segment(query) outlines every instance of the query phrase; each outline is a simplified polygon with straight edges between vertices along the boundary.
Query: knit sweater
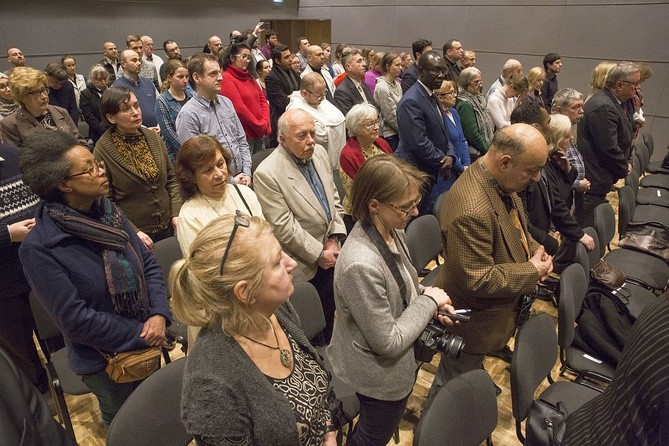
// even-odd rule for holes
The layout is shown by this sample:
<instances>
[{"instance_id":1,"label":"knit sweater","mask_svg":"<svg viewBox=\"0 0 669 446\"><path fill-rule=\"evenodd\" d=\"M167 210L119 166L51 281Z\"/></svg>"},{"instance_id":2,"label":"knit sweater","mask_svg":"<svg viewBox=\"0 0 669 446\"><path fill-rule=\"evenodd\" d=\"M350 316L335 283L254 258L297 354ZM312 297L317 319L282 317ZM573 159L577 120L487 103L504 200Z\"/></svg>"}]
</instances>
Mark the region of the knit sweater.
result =
<instances>
[{"instance_id":1,"label":"knit sweater","mask_svg":"<svg viewBox=\"0 0 669 446\"><path fill-rule=\"evenodd\" d=\"M222 74L222 78L220 94L230 99L244 129L247 139L258 139L267 136L271 131L269 107L266 98L257 82L249 75L247 70L241 70L233 66L229 66Z\"/></svg>"}]
</instances>

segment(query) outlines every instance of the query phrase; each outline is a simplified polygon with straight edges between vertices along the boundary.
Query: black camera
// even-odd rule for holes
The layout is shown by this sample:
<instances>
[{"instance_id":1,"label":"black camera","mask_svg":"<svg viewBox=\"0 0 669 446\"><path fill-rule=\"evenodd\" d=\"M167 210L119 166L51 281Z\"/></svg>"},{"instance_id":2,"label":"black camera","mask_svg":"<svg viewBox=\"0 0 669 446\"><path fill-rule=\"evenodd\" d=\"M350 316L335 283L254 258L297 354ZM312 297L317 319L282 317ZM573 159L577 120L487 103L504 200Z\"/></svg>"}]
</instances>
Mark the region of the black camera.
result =
<instances>
[{"instance_id":1,"label":"black camera","mask_svg":"<svg viewBox=\"0 0 669 446\"><path fill-rule=\"evenodd\" d=\"M431 362L434 354L438 351L452 358L456 359L461 357L464 346L464 341L462 337L446 332L446 327L437 320L433 319L428 324L414 345L414 351L416 360L426 363Z\"/></svg>"}]
</instances>

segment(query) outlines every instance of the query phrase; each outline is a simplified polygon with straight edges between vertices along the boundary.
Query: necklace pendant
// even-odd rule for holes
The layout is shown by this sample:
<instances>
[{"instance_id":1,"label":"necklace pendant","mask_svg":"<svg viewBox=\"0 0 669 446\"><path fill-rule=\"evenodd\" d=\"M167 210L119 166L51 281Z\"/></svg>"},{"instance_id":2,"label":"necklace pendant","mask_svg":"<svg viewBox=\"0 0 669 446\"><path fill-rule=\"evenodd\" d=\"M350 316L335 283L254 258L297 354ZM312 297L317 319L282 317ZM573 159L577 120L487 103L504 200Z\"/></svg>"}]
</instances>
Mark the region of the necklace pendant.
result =
<instances>
[{"instance_id":1,"label":"necklace pendant","mask_svg":"<svg viewBox=\"0 0 669 446\"><path fill-rule=\"evenodd\" d=\"M287 368L290 368L292 364L292 359L290 351L285 349L280 349L280 360L282 365Z\"/></svg>"}]
</instances>

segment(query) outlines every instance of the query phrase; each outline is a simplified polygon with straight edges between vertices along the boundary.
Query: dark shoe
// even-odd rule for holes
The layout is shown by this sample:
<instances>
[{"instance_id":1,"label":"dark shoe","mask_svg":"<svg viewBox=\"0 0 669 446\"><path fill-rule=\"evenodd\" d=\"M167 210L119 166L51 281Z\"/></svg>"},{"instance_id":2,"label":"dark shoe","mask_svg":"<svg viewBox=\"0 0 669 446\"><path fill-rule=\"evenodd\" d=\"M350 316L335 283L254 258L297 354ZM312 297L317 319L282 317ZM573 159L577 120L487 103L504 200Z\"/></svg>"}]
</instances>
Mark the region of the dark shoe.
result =
<instances>
[{"instance_id":1,"label":"dark shoe","mask_svg":"<svg viewBox=\"0 0 669 446\"><path fill-rule=\"evenodd\" d=\"M493 384L495 388L495 390L496 396L497 396L501 395L502 391L501 388L494 383Z\"/></svg>"},{"instance_id":2,"label":"dark shoe","mask_svg":"<svg viewBox=\"0 0 669 446\"><path fill-rule=\"evenodd\" d=\"M493 352L488 353L487 356L494 357L496 357L508 363L511 363L511 360L513 353L509 346L504 346L503 348Z\"/></svg>"}]
</instances>

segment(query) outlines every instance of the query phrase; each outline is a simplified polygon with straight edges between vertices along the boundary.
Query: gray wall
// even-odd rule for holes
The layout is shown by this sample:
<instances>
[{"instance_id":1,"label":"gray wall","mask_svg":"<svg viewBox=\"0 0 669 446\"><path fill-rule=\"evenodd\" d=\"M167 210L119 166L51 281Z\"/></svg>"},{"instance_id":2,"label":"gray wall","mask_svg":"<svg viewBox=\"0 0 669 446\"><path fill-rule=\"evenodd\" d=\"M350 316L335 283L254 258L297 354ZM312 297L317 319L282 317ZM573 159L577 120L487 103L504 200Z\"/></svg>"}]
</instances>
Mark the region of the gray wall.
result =
<instances>
[{"instance_id":1,"label":"gray wall","mask_svg":"<svg viewBox=\"0 0 669 446\"><path fill-rule=\"evenodd\" d=\"M519 59L527 73L531 67L542 65L543 56L551 51L562 55L563 67L558 77L560 87L571 87L587 94L590 71L601 60L628 60L649 62L654 72L653 77L644 84L646 127L655 137L657 151L653 159L664 156L669 140L669 30L665 23L669 13L669 3L664 1L604 0L471 0L364 0L300 0L299 19L332 19L332 41L387 50L410 51L411 42L422 37L433 41L435 49L440 49L449 38L459 38L465 48L475 49L477 56L477 67L482 70L485 89L496 79L505 60L511 57Z\"/></svg>"},{"instance_id":2,"label":"gray wall","mask_svg":"<svg viewBox=\"0 0 669 446\"><path fill-rule=\"evenodd\" d=\"M656 138L656 158L663 155L669 140L669 29L666 25L669 9L668 1L602 0L496 0L419 0L285 0L282 6L274 7L269 0L154 0L123 1L119 0L2 0L0 4L0 39L5 48L17 46L26 54L30 65L41 67L67 53L73 53L77 58L80 72L85 73L90 65L100 59L102 42L112 40L122 50L126 34L133 33L152 35L159 55L164 56L160 45L167 37L177 40L186 56L200 49L210 35L217 34L225 41L231 29L253 27L259 18L292 19L330 19L332 24L332 41L387 50L408 51L412 41L420 37L429 38L438 49L451 37L458 37L465 47L477 51L477 65L483 72L484 82L488 85L496 78L504 61L512 56L522 61L526 72L533 66L540 66L544 54L555 51L562 55L564 65L559 77L560 87L570 86L586 93L590 70L602 59L644 61L650 63L655 75L645 83L647 127ZM0 69L9 65L3 59Z\"/></svg>"}]
</instances>

